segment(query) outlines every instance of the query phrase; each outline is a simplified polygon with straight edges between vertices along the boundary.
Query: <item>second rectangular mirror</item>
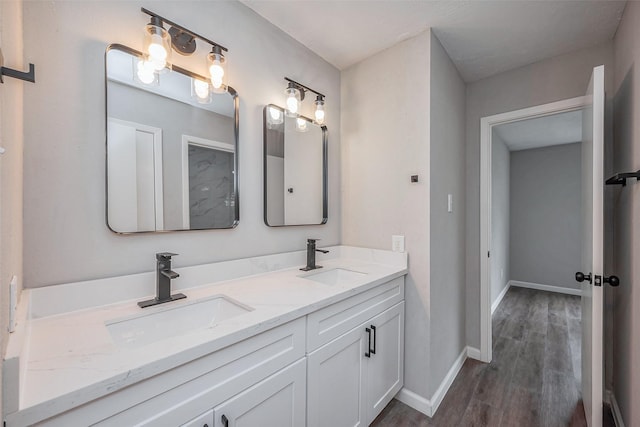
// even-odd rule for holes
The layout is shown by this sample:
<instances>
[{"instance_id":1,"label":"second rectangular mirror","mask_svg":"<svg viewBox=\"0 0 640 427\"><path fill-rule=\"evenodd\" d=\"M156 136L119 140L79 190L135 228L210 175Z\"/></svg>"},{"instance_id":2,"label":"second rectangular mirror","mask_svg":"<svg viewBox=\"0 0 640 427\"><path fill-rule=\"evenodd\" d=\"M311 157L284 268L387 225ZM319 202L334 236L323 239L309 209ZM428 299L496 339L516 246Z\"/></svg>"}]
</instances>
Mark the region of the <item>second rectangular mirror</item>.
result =
<instances>
[{"instance_id":1,"label":"second rectangular mirror","mask_svg":"<svg viewBox=\"0 0 640 427\"><path fill-rule=\"evenodd\" d=\"M267 105L264 109L264 219L267 226L315 225L327 223L327 128L316 124L306 117L287 117L283 108L273 105Z\"/></svg>"}]
</instances>

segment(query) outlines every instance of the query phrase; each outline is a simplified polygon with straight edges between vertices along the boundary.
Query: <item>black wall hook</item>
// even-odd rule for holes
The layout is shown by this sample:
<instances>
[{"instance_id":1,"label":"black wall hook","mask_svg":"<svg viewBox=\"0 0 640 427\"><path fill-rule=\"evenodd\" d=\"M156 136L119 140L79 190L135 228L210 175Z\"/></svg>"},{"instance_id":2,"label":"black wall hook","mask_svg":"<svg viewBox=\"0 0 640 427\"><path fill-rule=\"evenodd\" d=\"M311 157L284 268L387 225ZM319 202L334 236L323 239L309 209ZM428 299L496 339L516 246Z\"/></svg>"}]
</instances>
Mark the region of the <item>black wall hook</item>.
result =
<instances>
[{"instance_id":1,"label":"black wall hook","mask_svg":"<svg viewBox=\"0 0 640 427\"><path fill-rule=\"evenodd\" d=\"M0 83L4 83L3 76L5 76L35 83L35 65L31 63L29 65L29 72L24 72L18 71L10 68L4 67L4 60L1 49L0 51Z\"/></svg>"},{"instance_id":2,"label":"black wall hook","mask_svg":"<svg viewBox=\"0 0 640 427\"><path fill-rule=\"evenodd\" d=\"M636 172L624 173L619 173L610 178L605 181L606 185L619 185L626 186L627 179L634 178L638 181L640 181L640 170Z\"/></svg>"}]
</instances>

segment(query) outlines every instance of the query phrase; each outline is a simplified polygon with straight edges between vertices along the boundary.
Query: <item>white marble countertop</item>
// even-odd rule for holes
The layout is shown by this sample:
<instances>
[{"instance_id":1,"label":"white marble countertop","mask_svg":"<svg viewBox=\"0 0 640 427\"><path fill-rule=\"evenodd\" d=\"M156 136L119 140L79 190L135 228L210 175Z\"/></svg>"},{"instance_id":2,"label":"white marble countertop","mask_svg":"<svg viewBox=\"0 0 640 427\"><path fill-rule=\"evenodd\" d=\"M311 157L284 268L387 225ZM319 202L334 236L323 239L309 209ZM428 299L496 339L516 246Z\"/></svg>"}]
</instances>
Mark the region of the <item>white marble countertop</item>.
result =
<instances>
[{"instance_id":1,"label":"white marble countertop","mask_svg":"<svg viewBox=\"0 0 640 427\"><path fill-rule=\"evenodd\" d=\"M54 294L66 301L75 286L63 285L56 294L54 289L24 291L21 304L27 304L28 316L17 327L22 329L15 339L22 339L22 345L13 344L13 353L19 347L20 373L17 413L39 411L44 419L235 343L305 315L405 274L407 270L406 254L340 246L330 248L332 255L318 258L318 263L324 265L323 272L339 267L367 274L344 285L329 285L305 279L306 273L299 270L300 265L290 266L304 257L304 251L274 256L248 259L235 264L236 276L256 272L242 266L259 265L268 272L197 285L190 288L178 287L174 290L188 295L185 299L141 310L137 305L138 295L103 306L94 306L88 301L70 301L67 305L76 310L63 312L49 308L43 301L55 304ZM108 322L127 316L164 310L215 295L224 295L252 308L253 310L207 327L144 345L130 346L115 344L106 326ZM110 290L98 288L112 286L117 277L92 283L98 294ZM202 266L173 269L187 277ZM225 263L216 263L207 267L225 269ZM139 276L146 281L153 272ZM132 276L126 276L122 282L130 281ZM114 293L118 293L117 287L111 287Z\"/></svg>"}]
</instances>

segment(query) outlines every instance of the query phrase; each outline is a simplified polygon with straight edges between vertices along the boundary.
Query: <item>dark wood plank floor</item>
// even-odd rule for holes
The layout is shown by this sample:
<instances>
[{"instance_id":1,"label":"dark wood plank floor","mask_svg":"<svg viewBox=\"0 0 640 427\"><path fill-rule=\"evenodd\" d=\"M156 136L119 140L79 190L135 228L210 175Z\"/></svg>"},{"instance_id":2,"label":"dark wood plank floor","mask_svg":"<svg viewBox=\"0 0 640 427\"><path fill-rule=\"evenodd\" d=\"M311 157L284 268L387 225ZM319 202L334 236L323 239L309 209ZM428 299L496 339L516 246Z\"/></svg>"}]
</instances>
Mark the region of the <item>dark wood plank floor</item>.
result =
<instances>
[{"instance_id":1,"label":"dark wood plank floor","mask_svg":"<svg viewBox=\"0 0 640 427\"><path fill-rule=\"evenodd\" d=\"M545 427L586 426L584 410L580 396L581 350L580 297L515 287L511 287L493 316L493 361L489 364L470 359L466 361L433 418L428 417L396 400L392 401L371 426L377 427L390 426L399 427L430 426ZM610 413L606 413L604 425L614 427L613 420Z\"/></svg>"}]
</instances>

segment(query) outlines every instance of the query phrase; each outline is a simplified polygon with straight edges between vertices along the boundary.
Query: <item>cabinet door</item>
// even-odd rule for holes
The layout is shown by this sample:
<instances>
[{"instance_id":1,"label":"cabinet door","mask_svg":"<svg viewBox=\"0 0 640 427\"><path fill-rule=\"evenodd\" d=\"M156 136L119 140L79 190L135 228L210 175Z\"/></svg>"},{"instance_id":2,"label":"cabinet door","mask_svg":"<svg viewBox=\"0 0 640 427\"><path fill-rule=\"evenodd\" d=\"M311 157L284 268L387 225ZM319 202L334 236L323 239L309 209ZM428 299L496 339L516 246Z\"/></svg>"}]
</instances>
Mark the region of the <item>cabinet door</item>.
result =
<instances>
[{"instance_id":1,"label":"cabinet door","mask_svg":"<svg viewBox=\"0 0 640 427\"><path fill-rule=\"evenodd\" d=\"M213 410L210 410L205 413L182 425L181 427L213 427L213 418L214 420Z\"/></svg>"},{"instance_id":2,"label":"cabinet door","mask_svg":"<svg viewBox=\"0 0 640 427\"><path fill-rule=\"evenodd\" d=\"M219 427L294 427L305 426L306 403L305 399L306 381L306 361L304 358L287 367L214 408L214 426Z\"/></svg>"},{"instance_id":3,"label":"cabinet door","mask_svg":"<svg viewBox=\"0 0 640 427\"><path fill-rule=\"evenodd\" d=\"M307 417L308 427L343 427L366 426L365 416L364 395L366 388L364 372L368 341L364 325L350 331L308 355L307 359L308 367L308 377L307 400L308 408Z\"/></svg>"},{"instance_id":4,"label":"cabinet door","mask_svg":"<svg viewBox=\"0 0 640 427\"><path fill-rule=\"evenodd\" d=\"M404 301L373 318L366 325L373 331L372 348L375 352L367 361L367 393L366 402L367 424L371 423L397 393L403 385L404 357Z\"/></svg>"}]
</instances>

